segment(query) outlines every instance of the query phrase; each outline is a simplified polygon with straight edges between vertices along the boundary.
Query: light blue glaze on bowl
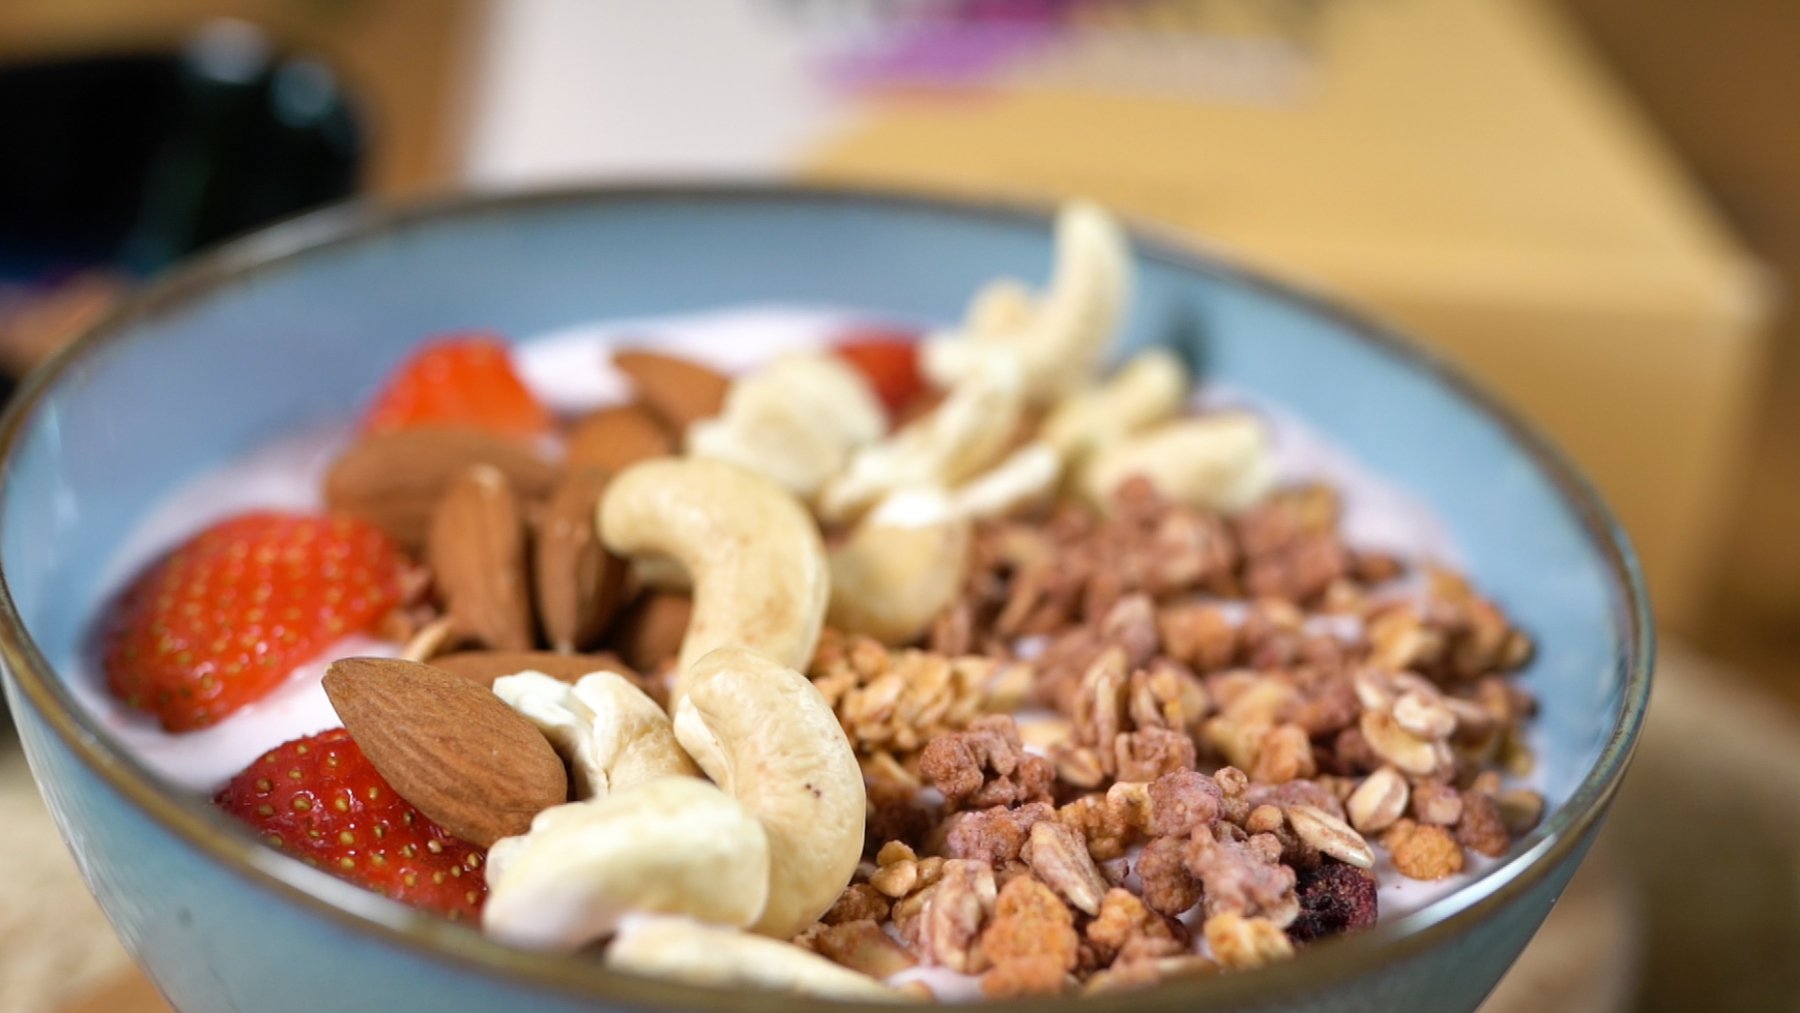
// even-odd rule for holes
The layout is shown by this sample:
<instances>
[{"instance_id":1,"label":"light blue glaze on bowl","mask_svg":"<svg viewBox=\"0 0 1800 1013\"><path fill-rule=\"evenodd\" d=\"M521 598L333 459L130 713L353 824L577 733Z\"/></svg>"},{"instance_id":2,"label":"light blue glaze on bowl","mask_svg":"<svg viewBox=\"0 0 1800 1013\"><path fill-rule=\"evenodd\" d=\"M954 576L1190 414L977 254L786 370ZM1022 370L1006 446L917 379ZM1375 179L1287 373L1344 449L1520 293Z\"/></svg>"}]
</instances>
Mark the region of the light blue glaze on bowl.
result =
<instances>
[{"instance_id":1,"label":"light blue glaze on bowl","mask_svg":"<svg viewBox=\"0 0 1800 1013\"><path fill-rule=\"evenodd\" d=\"M905 317L954 320L974 286L998 274L1041 277L1051 254L1048 220L1034 212L847 191L726 188L597 190L456 201L394 214L350 208L306 218L231 246L160 282L35 379L1 425L0 629L7 693L33 769L85 876L129 948L172 1002L183 1010L595 1008L803 1009L814 1005L786 996L728 994L615 976L587 962L514 952L356 889L265 849L202 801L166 792L75 708L62 682L96 601L98 575L140 513L181 482L279 434L352 411L415 342L438 331L484 326L519 336L597 320L771 302L845 304ZM1376 930L1316 947L1289 965L1084 1003L1084 1009L1473 1009L1515 958L1580 860L1624 770L1647 701L1651 647L1644 591L1626 542L1590 490L1551 449L1466 383L1378 326L1173 242L1138 236L1139 285L1126 342L1174 341L1211 376L1284 404L1436 508L1464 550L1473 576L1538 640L1528 682L1539 696L1548 796L1564 802L1498 866L1452 896Z\"/></svg>"}]
</instances>

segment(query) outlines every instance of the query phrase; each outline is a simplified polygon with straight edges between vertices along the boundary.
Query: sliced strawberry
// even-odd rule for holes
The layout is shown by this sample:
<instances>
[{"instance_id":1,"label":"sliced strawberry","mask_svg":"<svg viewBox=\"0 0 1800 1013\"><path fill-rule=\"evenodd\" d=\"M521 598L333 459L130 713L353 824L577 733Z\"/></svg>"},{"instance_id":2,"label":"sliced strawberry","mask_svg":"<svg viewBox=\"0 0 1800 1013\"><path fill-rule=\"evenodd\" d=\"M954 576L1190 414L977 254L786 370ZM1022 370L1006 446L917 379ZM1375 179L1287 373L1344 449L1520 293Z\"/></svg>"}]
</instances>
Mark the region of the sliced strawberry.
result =
<instances>
[{"instance_id":1,"label":"sliced strawberry","mask_svg":"<svg viewBox=\"0 0 1800 1013\"><path fill-rule=\"evenodd\" d=\"M343 728L338 728L285 743L259 758L229 782L215 797L215 804L250 825L267 844L348 881L401 902L454 919L477 917L485 897L484 851L447 833L394 792Z\"/></svg>"},{"instance_id":2,"label":"sliced strawberry","mask_svg":"<svg viewBox=\"0 0 1800 1013\"><path fill-rule=\"evenodd\" d=\"M923 392L924 386L918 364L917 335L913 332L889 328L859 328L842 333L832 344L836 352L865 376L891 415L899 415L907 405Z\"/></svg>"},{"instance_id":3,"label":"sliced strawberry","mask_svg":"<svg viewBox=\"0 0 1800 1013\"><path fill-rule=\"evenodd\" d=\"M468 426L507 436L530 438L546 432L553 422L548 411L541 405L515 372L507 343L491 334L473 333L442 337L427 343L404 362L373 401L364 421L364 431L374 433L426 426Z\"/></svg>"},{"instance_id":4,"label":"sliced strawberry","mask_svg":"<svg viewBox=\"0 0 1800 1013\"><path fill-rule=\"evenodd\" d=\"M344 635L369 628L398 603L404 559L394 540L373 525L350 517L257 512L232 517L208 528L142 572L115 604L105 635L103 666L111 691L129 705L157 716L169 732L206 727L269 693L302 664Z\"/></svg>"}]
</instances>

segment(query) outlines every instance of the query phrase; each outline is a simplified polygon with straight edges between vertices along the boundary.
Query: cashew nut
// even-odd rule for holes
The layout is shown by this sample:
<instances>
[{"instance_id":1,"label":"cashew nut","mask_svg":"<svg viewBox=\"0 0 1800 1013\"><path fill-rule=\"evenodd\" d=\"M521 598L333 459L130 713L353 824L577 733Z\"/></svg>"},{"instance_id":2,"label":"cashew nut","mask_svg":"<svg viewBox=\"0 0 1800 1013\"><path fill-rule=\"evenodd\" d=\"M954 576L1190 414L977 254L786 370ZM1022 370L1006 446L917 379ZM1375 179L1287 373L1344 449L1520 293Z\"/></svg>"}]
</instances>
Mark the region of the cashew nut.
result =
<instances>
[{"instance_id":1,"label":"cashew nut","mask_svg":"<svg viewBox=\"0 0 1800 1013\"><path fill-rule=\"evenodd\" d=\"M608 548L623 556L658 555L674 559L694 577L694 609L680 652L679 681L698 658L723 645L740 645L764 652L787 666L800 667L809 664L817 643L829 595L829 579L824 548L812 517L794 496L767 479L725 462L707 460L663 458L641 462L615 476L598 507L599 530Z\"/></svg>"},{"instance_id":2,"label":"cashew nut","mask_svg":"<svg viewBox=\"0 0 1800 1013\"><path fill-rule=\"evenodd\" d=\"M797 353L779 357L762 369L733 381L720 416L695 423L687 432L686 443L689 454L732 462L766 477L804 499L810 499L843 468L853 448L880 438L887 429L884 412L865 378L838 357L820 353Z\"/></svg>"},{"instance_id":3,"label":"cashew nut","mask_svg":"<svg viewBox=\"0 0 1800 1013\"><path fill-rule=\"evenodd\" d=\"M843 632L865 634L892 646L915 640L958 595L967 570L972 524L954 508L950 495L930 487L895 492L868 513L843 543L830 551L831 591L828 621Z\"/></svg>"},{"instance_id":4,"label":"cashew nut","mask_svg":"<svg viewBox=\"0 0 1800 1013\"><path fill-rule=\"evenodd\" d=\"M842 520L853 516L895 490L920 486L954 487L989 466L1003 453L1016 432L1024 407L1020 373L1016 364L1002 358L962 376L941 404L884 440L863 446L851 456L848 467L825 486L819 501L819 514L829 520Z\"/></svg>"},{"instance_id":5,"label":"cashew nut","mask_svg":"<svg viewBox=\"0 0 1800 1013\"><path fill-rule=\"evenodd\" d=\"M1195 507L1231 511L1242 510L1263 496L1274 483L1275 470L1265 426L1251 414L1243 412L1225 412L1179 419L1124 439L1093 454L1080 474L1081 491L1097 506L1107 506L1115 490L1134 475L1146 477L1165 498Z\"/></svg>"},{"instance_id":6,"label":"cashew nut","mask_svg":"<svg viewBox=\"0 0 1800 1013\"><path fill-rule=\"evenodd\" d=\"M1048 289L1037 298L1022 297L1017 283L1006 281L982 289L958 330L928 339L922 350L921 367L934 382L944 387L996 357L1012 358L1022 368L1027 396L1033 404L1045 404L1085 382L1096 367L1124 314L1130 286L1131 259L1126 239L1112 216L1094 204L1079 201L1065 206L1057 218L1056 263Z\"/></svg>"},{"instance_id":7,"label":"cashew nut","mask_svg":"<svg viewBox=\"0 0 1800 1013\"><path fill-rule=\"evenodd\" d=\"M699 771L676 742L669 718L660 706L623 676L602 670L586 675L573 685L532 670L494 680L493 692L542 731L569 766L577 799L597 798L665 775L699 777Z\"/></svg>"},{"instance_id":8,"label":"cashew nut","mask_svg":"<svg viewBox=\"0 0 1800 1013\"><path fill-rule=\"evenodd\" d=\"M483 930L506 941L534 948L571 951L613 932L624 915L634 912L679 914L739 928L754 922L763 911L769 888L769 841L758 821L727 793L699 778L663 777L614 792L601 799L556 806L537 815L526 835L502 839L490 849L486 873L490 890L482 913Z\"/></svg>"},{"instance_id":9,"label":"cashew nut","mask_svg":"<svg viewBox=\"0 0 1800 1013\"><path fill-rule=\"evenodd\" d=\"M627 919L605 954L605 964L618 970L718 988L759 988L840 1000L903 1001L909 997L867 976L788 943L674 917L640 916Z\"/></svg>"},{"instance_id":10,"label":"cashew nut","mask_svg":"<svg viewBox=\"0 0 1800 1013\"><path fill-rule=\"evenodd\" d=\"M972 298L965 314L964 325L969 332L975 334L998 334L1016 330L1028 325L1035 308L1035 296L1028 284L1016 278L997 278L983 285Z\"/></svg>"},{"instance_id":11,"label":"cashew nut","mask_svg":"<svg viewBox=\"0 0 1800 1013\"><path fill-rule=\"evenodd\" d=\"M1050 497L1054 491L1063 469L1062 455L1047 442L1034 441L1021 447L993 467L952 491L953 508L963 516L976 520L1004 517Z\"/></svg>"},{"instance_id":12,"label":"cashew nut","mask_svg":"<svg viewBox=\"0 0 1800 1013\"><path fill-rule=\"evenodd\" d=\"M721 647L697 661L686 671L687 693L676 705L673 728L680 744L711 779L736 798L762 823L770 844L768 904L752 930L786 940L813 922L835 902L855 871L862 854L866 799L861 769L831 707L808 679L772 658L741 647Z\"/></svg>"},{"instance_id":13,"label":"cashew nut","mask_svg":"<svg viewBox=\"0 0 1800 1013\"><path fill-rule=\"evenodd\" d=\"M633 588L675 592L685 594L691 592L693 585L692 577L682 565L666 557L654 556L642 556L630 561L629 574Z\"/></svg>"},{"instance_id":14,"label":"cashew nut","mask_svg":"<svg viewBox=\"0 0 1800 1013\"><path fill-rule=\"evenodd\" d=\"M1095 450L1174 415L1182 406L1188 393L1188 373L1179 359L1167 349L1154 348L1138 353L1102 384L1077 392L1062 401L1048 414L1039 437L1058 449L1069 460L1078 462Z\"/></svg>"}]
</instances>

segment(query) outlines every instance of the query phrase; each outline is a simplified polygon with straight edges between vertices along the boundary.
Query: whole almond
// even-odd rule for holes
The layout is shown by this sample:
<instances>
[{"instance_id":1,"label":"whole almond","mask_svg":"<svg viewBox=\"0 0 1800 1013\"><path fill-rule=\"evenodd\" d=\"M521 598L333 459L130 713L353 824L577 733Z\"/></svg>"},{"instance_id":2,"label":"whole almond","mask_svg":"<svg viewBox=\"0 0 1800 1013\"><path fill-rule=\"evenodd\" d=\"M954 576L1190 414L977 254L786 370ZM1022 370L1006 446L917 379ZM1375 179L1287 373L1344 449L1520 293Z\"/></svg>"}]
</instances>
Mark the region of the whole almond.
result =
<instances>
[{"instance_id":1,"label":"whole almond","mask_svg":"<svg viewBox=\"0 0 1800 1013\"><path fill-rule=\"evenodd\" d=\"M540 518L534 552L534 578L539 619L553 649L566 652L587 646L603 633L624 594L628 564L601 545L596 526L596 508L607 481L607 472L597 468L583 468L568 473L552 494Z\"/></svg>"},{"instance_id":2,"label":"whole almond","mask_svg":"<svg viewBox=\"0 0 1800 1013\"><path fill-rule=\"evenodd\" d=\"M671 454L675 449L675 441L662 422L648 410L636 404L612 406L596 410L576 422L568 438L566 467L598 466L610 472L617 472L638 461Z\"/></svg>"},{"instance_id":3,"label":"whole almond","mask_svg":"<svg viewBox=\"0 0 1800 1013\"><path fill-rule=\"evenodd\" d=\"M495 649L522 651L532 647L533 631L526 577L526 533L520 505L504 474L492 465L478 464L466 470L449 484L433 516L427 555L456 634Z\"/></svg>"},{"instance_id":4,"label":"whole almond","mask_svg":"<svg viewBox=\"0 0 1800 1013\"><path fill-rule=\"evenodd\" d=\"M721 410L729 384L729 378L714 370L691 361L659 353L639 350L619 350L612 355L615 366L629 377L642 403L676 433L684 433L692 422L717 415Z\"/></svg>"},{"instance_id":5,"label":"whole almond","mask_svg":"<svg viewBox=\"0 0 1800 1013\"><path fill-rule=\"evenodd\" d=\"M329 508L359 516L383 528L414 552L424 546L436 506L452 480L475 464L488 464L500 470L522 497L535 498L545 494L556 478L553 469L521 445L470 429L420 428L375 435L355 442L333 463L325 479L325 497Z\"/></svg>"},{"instance_id":6,"label":"whole almond","mask_svg":"<svg viewBox=\"0 0 1800 1013\"><path fill-rule=\"evenodd\" d=\"M641 595L622 615L609 636L609 645L634 668L641 672L652 673L664 662L675 657L679 652L692 613L692 600L688 596L671 592L652 591Z\"/></svg>"},{"instance_id":7,"label":"whole almond","mask_svg":"<svg viewBox=\"0 0 1800 1013\"><path fill-rule=\"evenodd\" d=\"M501 838L525 833L536 813L569 799L565 766L541 732L492 693L473 682L425 664L385 658L347 658L331 664L322 684L346 729L377 770L399 795L456 837L485 848Z\"/></svg>"}]
</instances>

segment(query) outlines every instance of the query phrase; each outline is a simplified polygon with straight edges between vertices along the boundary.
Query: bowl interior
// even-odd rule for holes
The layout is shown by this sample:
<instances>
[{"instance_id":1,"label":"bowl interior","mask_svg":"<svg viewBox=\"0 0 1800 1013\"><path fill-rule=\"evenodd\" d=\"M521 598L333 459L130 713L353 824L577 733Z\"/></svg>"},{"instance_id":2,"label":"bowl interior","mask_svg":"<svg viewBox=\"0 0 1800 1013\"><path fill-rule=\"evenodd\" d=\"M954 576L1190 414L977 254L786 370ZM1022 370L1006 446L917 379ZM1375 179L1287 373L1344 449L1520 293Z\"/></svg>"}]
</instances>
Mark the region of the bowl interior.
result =
<instances>
[{"instance_id":1,"label":"bowl interior","mask_svg":"<svg viewBox=\"0 0 1800 1013\"><path fill-rule=\"evenodd\" d=\"M1040 217L887 198L774 190L576 194L472 203L437 215L401 215L367 237L338 239L336 218L313 218L234 246L163 290L61 368L22 419L0 492L0 555L6 586L38 649L60 673L72 673L105 566L144 509L185 479L291 429L347 415L415 342L438 331L482 327L524 337L594 320L717 308L740 303L831 303L925 321L953 321L976 285L1001 273L1039 280L1048 268L1050 237ZM1142 241L1127 345L1174 341L1210 376L1282 404L1430 505L1448 526L1474 579L1538 639L1539 653L1525 680L1543 702L1538 740L1545 792L1553 804L1571 797L1618 731L1642 631L1642 603L1621 537L1566 467L1456 381L1379 331L1314 302L1173 247Z\"/></svg>"}]
</instances>

